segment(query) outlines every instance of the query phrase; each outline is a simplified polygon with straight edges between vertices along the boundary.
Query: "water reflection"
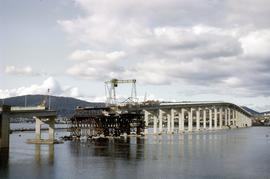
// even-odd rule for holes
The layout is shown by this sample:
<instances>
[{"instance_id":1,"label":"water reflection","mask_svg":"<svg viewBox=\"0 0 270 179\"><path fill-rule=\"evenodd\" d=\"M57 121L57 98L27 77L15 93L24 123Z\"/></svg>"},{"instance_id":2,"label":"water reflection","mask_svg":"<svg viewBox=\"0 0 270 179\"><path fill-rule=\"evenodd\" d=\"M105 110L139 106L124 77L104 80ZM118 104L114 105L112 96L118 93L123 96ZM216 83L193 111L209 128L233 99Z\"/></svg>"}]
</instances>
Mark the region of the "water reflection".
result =
<instances>
[{"instance_id":1,"label":"water reflection","mask_svg":"<svg viewBox=\"0 0 270 179\"><path fill-rule=\"evenodd\" d=\"M3 148L1 149L0 147L0 169L3 168L7 168L8 164L9 156L9 149L7 148Z\"/></svg>"},{"instance_id":2,"label":"water reflection","mask_svg":"<svg viewBox=\"0 0 270 179\"><path fill-rule=\"evenodd\" d=\"M8 177L8 173L9 157L9 149L7 148L3 149L0 149L0 178L6 178Z\"/></svg>"},{"instance_id":3,"label":"water reflection","mask_svg":"<svg viewBox=\"0 0 270 179\"><path fill-rule=\"evenodd\" d=\"M251 178L267 178L264 176L270 176L270 159L268 150L270 146L270 139L264 136L270 132L270 128L257 129L255 128L227 131L208 131L169 135L150 135L143 137L131 137L114 139L110 139L102 141L91 141L87 140L69 141L59 145L30 145L23 143L21 138L14 138L19 135L12 135L11 140L11 151L4 154L1 150L0 171L0 178L40 178L90 178L122 178L161 178L247 178L248 175ZM9 177L5 174L9 173Z\"/></svg>"},{"instance_id":4,"label":"water reflection","mask_svg":"<svg viewBox=\"0 0 270 179\"><path fill-rule=\"evenodd\" d=\"M52 144L45 145L39 144L35 144L35 159L37 166L41 166L44 162L44 161L48 161L46 162L50 165L53 165L54 163L54 145ZM47 159L43 159L45 158L47 157Z\"/></svg>"},{"instance_id":5,"label":"water reflection","mask_svg":"<svg viewBox=\"0 0 270 179\"><path fill-rule=\"evenodd\" d=\"M220 155L219 152L224 152L223 148L227 140L227 135L215 132L203 133L190 133L170 135L150 135L146 137L131 137L115 139L110 139L102 141L74 141L69 143L70 149L71 154L77 157L81 157L90 155L98 157L109 157L114 159L137 160L165 160L186 159L191 160L194 158L200 158L201 156L209 153L215 155Z\"/></svg>"}]
</instances>

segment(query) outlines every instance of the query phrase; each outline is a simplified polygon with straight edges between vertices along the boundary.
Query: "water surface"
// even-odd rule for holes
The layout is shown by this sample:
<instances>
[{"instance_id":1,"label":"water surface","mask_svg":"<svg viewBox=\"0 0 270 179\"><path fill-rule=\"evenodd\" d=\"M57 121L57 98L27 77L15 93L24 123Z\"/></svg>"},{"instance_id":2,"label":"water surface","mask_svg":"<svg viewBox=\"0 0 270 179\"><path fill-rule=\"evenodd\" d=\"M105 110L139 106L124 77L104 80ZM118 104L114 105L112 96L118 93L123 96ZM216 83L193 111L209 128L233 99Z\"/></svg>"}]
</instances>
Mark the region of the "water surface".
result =
<instances>
[{"instance_id":1,"label":"water surface","mask_svg":"<svg viewBox=\"0 0 270 179\"><path fill-rule=\"evenodd\" d=\"M244 129L225 130L214 132L202 132L190 134L178 135L148 136L144 138L133 137L110 140L106 142L76 141L68 141L63 144L54 145L43 145L25 144L26 140L34 137L34 133L30 132L18 133L11 134L9 156L1 150L0 174L0 178L23 178L32 179L36 178L40 179L57 178L69 179L78 178L121 178L125 179L142 178L242 178L270 178L270 128L264 127L253 127ZM57 132L56 137L67 134L62 132Z\"/></svg>"}]
</instances>

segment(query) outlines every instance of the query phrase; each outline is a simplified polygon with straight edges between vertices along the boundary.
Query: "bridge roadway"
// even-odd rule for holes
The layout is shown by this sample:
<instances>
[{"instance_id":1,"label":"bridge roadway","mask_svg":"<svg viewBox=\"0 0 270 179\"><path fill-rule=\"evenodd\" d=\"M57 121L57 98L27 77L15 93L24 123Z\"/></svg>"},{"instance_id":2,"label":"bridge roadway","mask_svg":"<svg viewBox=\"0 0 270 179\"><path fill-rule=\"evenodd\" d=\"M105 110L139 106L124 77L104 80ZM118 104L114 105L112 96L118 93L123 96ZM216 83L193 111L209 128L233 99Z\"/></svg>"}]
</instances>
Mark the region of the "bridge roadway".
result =
<instances>
[{"instance_id":1,"label":"bridge roadway","mask_svg":"<svg viewBox=\"0 0 270 179\"><path fill-rule=\"evenodd\" d=\"M152 134L157 134L168 133L168 134L185 132L186 131L190 132L194 131L207 130L214 130L230 128L237 128L248 127L252 126L251 114L243 108L232 103L217 101L219 102L173 102L161 103L158 105L145 105L140 107L144 112L145 128L144 133L149 135L149 128L153 128Z\"/></svg>"},{"instance_id":2,"label":"bridge roadway","mask_svg":"<svg viewBox=\"0 0 270 179\"><path fill-rule=\"evenodd\" d=\"M30 141L32 143L54 143L55 121L56 115L57 117L56 111L50 110L45 109L45 107L12 107L4 105L5 106L0 106L0 149L3 148L8 148L9 146L9 132L10 134L9 127L10 129L9 124L10 118L34 118L36 122L35 131L36 136L35 139ZM41 137L41 125L43 124L48 124L49 128L49 139L47 140L42 140Z\"/></svg>"}]
</instances>

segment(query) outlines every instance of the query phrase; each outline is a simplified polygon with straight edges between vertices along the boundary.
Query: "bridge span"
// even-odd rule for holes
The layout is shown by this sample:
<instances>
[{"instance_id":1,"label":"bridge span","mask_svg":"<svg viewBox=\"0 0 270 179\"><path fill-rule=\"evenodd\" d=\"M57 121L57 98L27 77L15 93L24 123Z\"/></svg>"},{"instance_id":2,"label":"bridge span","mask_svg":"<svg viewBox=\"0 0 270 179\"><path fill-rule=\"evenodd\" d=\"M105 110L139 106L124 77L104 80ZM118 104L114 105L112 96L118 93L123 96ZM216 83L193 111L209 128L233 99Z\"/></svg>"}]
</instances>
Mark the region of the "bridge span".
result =
<instances>
[{"instance_id":1,"label":"bridge span","mask_svg":"<svg viewBox=\"0 0 270 179\"><path fill-rule=\"evenodd\" d=\"M9 124L10 118L34 118L36 123L35 124L35 139L30 140L27 142L32 143L54 143L55 141L54 137L55 129L55 119L57 115L56 111L50 110L48 110L44 107L12 107L5 105L1 106L0 107L0 149L3 148L8 148L9 146L9 138L10 128ZM41 139L41 125L44 124L48 124L49 132L49 138L46 140Z\"/></svg>"},{"instance_id":2,"label":"bridge span","mask_svg":"<svg viewBox=\"0 0 270 179\"><path fill-rule=\"evenodd\" d=\"M170 134L175 133L198 131L203 130L214 130L230 128L237 128L248 127L252 126L251 114L247 111L241 107L232 103L224 102L164 102L157 105L145 105L140 107L144 112L144 116L145 126L144 133L147 134L151 133L154 134L159 134L166 133ZM153 130L149 132L149 128L153 128Z\"/></svg>"},{"instance_id":3,"label":"bridge span","mask_svg":"<svg viewBox=\"0 0 270 179\"><path fill-rule=\"evenodd\" d=\"M136 135L145 134L143 135L152 134L168 134L188 132L208 130L213 130L235 128L250 127L252 124L250 113L239 106L231 103L223 102L177 102L179 103L168 102L148 101L150 102L136 103L129 103L109 106L101 108L89 107L91 108L77 108L74 115L71 119L71 124L70 128L71 136L76 137L80 137L84 136L88 138L101 135L108 136L118 136L124 134L138 134Z\"/></svg>"}]
</instances>

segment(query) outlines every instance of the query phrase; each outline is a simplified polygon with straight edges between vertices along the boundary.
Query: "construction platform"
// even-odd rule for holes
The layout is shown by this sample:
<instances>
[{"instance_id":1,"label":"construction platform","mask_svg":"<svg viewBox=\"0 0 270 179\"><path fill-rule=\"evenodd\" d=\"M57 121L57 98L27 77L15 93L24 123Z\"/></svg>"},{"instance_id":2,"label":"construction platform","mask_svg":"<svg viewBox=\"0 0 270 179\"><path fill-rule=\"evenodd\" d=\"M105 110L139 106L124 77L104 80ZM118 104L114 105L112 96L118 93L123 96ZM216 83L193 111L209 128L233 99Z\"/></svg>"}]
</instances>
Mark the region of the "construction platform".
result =
<instances>
[{"instance_id":1,"label":"construction platform","mask_svg":"<svg viewBox=\"0 0 270 179\"><path fill-rule=\"evenodd\" d=\"M121 107L117 106L118 107L111 107L77 108L74 115L70 121L70 128L71 136L79 138L82 137L92 138L96 136L112 136L116 137L122 135L127 135L134 134L141 135L144 130L144 120L142 110L134 108L129 108L126 106Z\"/></svg>"}]
</instances>

